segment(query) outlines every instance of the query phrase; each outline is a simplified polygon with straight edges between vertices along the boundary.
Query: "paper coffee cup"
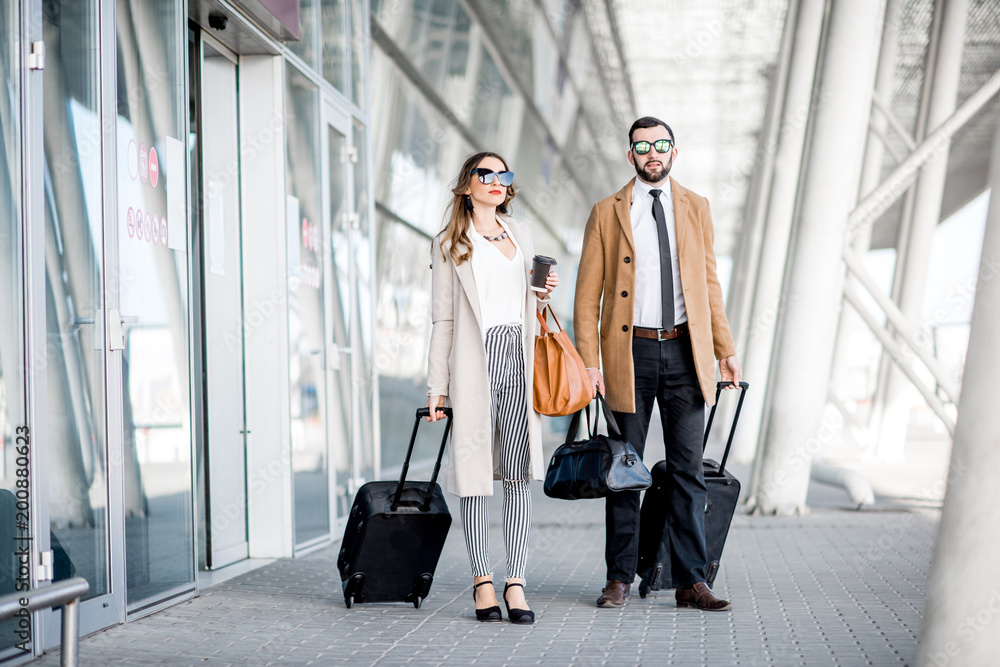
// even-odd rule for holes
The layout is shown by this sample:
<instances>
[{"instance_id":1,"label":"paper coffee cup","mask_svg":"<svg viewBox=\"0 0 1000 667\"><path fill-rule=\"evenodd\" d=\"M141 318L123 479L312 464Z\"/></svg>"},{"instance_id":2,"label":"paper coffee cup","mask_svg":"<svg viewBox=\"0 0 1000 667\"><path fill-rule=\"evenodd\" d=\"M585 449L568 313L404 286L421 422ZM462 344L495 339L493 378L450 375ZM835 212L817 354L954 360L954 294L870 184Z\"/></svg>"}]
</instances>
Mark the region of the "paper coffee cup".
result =
<instances>
[{"instance_id":1,"label":"paper coffee cup","mask_svg":"<svg viewBox=\"0 0 1000 667\"><path fill-rule=\"evenodd\" d=\"M540 292L546 292L545 283L551 267L557 265L557 261L553 258L536 254L533 258L531 278L531 289Z\"/></svg>"}]
</instances>

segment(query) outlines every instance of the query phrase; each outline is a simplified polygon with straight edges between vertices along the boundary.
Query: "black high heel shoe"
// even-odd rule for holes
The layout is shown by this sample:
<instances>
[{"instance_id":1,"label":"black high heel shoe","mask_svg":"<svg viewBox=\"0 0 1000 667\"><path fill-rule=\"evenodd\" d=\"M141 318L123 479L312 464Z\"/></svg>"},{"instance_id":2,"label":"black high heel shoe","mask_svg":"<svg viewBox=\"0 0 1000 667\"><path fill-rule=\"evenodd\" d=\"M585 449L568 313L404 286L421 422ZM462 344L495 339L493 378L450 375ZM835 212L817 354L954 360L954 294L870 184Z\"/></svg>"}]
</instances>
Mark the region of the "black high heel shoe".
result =
<instances>
[{"instance_id":1,"label":"black high heel shoe","mask_svg":"<svg viewBox=\"0 0 1000 667\"><path fill-rule=\"evenodd\" d=\"M518 586L524 588L522 583L512 582L508 582L505 586L503 596L508 615L512 623L519 624L533 624L535 620L534 612L530 610L511 608L507 600L506 595L508 589L513 586Z\"/></svg>"},{"instance_id":2,"label":"black high heel shoe","mask_svg":"<svg viewBox=\"0 0 1000 667\"><path fill-rule=\"evenodd\" d=\"M475 608L476 619L481 622L498 622L502 621L501 609L497 604L491 607L483 609ZM489 580L475 584L473 589L474 603L476 600L476 589L481 586L488 584L492 585L493 581Z\"/></svg>"}]
</instances>

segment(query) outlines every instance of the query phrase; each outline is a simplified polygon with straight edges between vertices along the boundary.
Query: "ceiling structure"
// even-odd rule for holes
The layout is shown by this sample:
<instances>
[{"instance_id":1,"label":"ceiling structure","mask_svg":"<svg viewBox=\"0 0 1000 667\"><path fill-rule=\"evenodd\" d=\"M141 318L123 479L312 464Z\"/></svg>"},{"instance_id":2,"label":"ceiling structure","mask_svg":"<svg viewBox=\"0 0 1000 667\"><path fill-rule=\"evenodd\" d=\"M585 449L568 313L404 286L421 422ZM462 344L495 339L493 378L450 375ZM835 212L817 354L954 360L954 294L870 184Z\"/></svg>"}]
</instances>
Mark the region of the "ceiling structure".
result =
<instances>
[{"instance_id":1,"label":"ceiling structure","mask_svg":"<svg viewBox=\"0 0 1000 667\"><path fill-rule=\"evenodd\" d=\"M595 36L613 60L615 48L629 80L611 86L613 104L622 117L652 115L664 119L675 131L679 155L672 172L680 183L710 199L716 227L716 254L732 257L740 240L748 189L754 170L771 77L776 68L789 0L706 0L696 3L679 0L587 0L588 9L604 3L611 18L608 34ZM897 63L889 109L913 137L923 91L931 22L934 9L934 0L902 0ZM982 192L986 186L992 140L1000 113L999 95L953 137L942 215L942 220ZM994 0L970 0L957 104L961 103L1000 68L1000 4ZM902 206L891 207L874 228L872 248L894 247ZM910 152L906 141L889 133L892 150L885 154L885 176Z\"/></svg>"},{"instance_id":2,"label":"ceiling structure","mask_svg":"<svg viewBox=\"0 0 1000 667\"><path fill-rule=\"evenodd\" d=\"M764 115L770 77L777 60L788 0L706 0L696 3L674 0L609 0L613 5L638 117L648 114L663 119L673 128L679 153L671 174L684 186L710 199L716 231L716 252L723 256L732 256L742 226L744 206Z\"/></svg>"}]
</instances>

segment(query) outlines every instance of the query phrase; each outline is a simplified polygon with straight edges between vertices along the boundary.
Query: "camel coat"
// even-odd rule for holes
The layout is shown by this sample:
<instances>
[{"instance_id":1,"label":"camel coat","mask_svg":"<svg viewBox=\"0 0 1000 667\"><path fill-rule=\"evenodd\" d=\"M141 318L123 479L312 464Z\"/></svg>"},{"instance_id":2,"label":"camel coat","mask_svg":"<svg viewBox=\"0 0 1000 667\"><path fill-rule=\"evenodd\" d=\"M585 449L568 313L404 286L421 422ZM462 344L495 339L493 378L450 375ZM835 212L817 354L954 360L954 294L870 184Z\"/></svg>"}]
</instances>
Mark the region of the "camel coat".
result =
<instances>
[{"instance_id":1,"label":"camel coat","mask_svg":"<svg viewBox=\"0 0 1000 667\"><path fill-rule=\"evenodd\" d=\"M493 496L493 481L499 479L499 449L494 447L490 384L478 292L470 260L456 266L449 253L451 242L439 234L432 242L432 328L428 360L428 396L446 396L453 411L453 426L445 473L445 489L458 496ZM533 410L533 366L536 323L535 310L548 303L549 297L540 298L530 288L529 272L534 254L529 226L512 219L504 218L524 258L525 281L523 343L529 439L530 479L544 480L540 415Z\"/></svg>"},{"instance_id":2,"label":"camel coat","mask_svg":"<svg viewBox=\"0 0 1000 667\"><path fill-rule=\"evenodd\" d=\"M574 322L576 345L587 367L599 368L602 359L608 404L614 411L635 412L634 375L632 352L635 270L636 264L630 212L634 179L617 193L598 202L593 208L586 226L575 297ZM716 272L716 260L713 247L714 231L707 199L688 190L670 178L674 209L679 270L693 354L700 387L708 405L715 404L715 360L735 355L735 347L724 308L722 292Z\"/></svg>"}]
</instances>

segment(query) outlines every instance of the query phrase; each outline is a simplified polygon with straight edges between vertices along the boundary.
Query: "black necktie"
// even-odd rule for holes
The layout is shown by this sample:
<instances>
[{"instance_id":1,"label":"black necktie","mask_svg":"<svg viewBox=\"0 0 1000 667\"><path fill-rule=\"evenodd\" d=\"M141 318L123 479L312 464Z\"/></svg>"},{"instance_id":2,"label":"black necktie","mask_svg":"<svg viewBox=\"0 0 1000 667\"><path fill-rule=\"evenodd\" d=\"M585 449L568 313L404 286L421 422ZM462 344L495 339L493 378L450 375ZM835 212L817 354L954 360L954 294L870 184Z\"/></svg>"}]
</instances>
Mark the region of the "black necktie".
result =
<instances>
[{"instance_id":1,"label":"black necktie","mask_svg":"<svg viewBox=\"0 0 1000 667\"><path fill-rule=\"evenodd\" d=\"M663 315L662 328L667 330L674 328L674 298L672 274L671 252L664 211L659 198L662 193L661 189L651 189L650 193L653 197L652 211L656 224L659 247L662 311Z\"/></svg>"}]
</instances>

